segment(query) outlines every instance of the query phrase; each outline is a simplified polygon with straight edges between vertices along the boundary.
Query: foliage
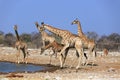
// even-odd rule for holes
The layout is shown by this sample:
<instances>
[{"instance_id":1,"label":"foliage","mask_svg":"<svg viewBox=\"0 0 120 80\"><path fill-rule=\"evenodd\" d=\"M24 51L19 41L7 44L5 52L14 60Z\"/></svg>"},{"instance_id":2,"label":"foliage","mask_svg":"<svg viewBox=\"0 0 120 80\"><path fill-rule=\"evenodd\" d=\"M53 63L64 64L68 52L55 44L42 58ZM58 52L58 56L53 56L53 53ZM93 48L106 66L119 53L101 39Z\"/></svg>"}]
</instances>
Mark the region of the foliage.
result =
<instances>
[{"instance_id":1,"label":"foliage","mask_svg":"<svg viewBox=\"0 0 120 80\"><path fill-rule=\"evenodd\" d=\"M15 42L15 38L13 34L11 33L7 33L6 35L5 33L4 40L4 44L7 46L13 46Z\"/></svg>"},{"instance_id":2,"label":"foliage","mask_svg":"<svg viewBox=\"0 0 120 80\"><path fill-rule=\"evenodd\" d=\"M96 43L99 37L97 33L95 32L87 32L86 34L89 39L92 39L96 41Z\"/></svg>"},{"instance_id":3,"label":"foliage","mask_svg":"<svg viewBox=\"0 0 120 80\"><path fill-rule=\"evenodd\" d=\"M0 44L4 43L3 42L3 38L4 38L1 34L0 37Z\"/></svg>"},{"instance_id":4,"label":"foliage","mask_svg":"<svg viewBox=\"0 0 120 80\"><path fill-rule=\"evenodd\" d=\"M97 47L100 49L106 48L110 50L119 50L120 46L120 35L116 33L113 33L108 36L105 36L105 35L100 38L97 43Z\"/></svg>"},{"instance_id":5,"label":"foliage","mask_svg":"<svg viewBox=\"0 0 120 80\"><path fill-rule=\"evenodd\" d=\"M116 33L113 33L109 35L108 36L104 35L99 38L99 35L95 32L87 32L86 34L88 38L93 39L96 41L97 49L102 50L105 48L109 49L107 50L115 51L120 49L120 34ZM21 34L20 37L23 41L27 43L29 48L39 48L43 45L42 44L41 34L36 32L32 32L31 34L25 33ZM4 34L4 32L0 31L0 44L2 44L6 46L13 46L16 40L15 35L14 35L11 33ZM48 34L51 35L57 39L55 40L59 43L61 43L62 38L57 35L53 34Z\"/></svg>"},{"instance_id":6,"label":"foliage","mask_svg":"<svg viewBox=\"0 0 120 80\"><path fill-rule=\"evenodd\" d=\"M4 38L4 32L0 31L0 44L3 44Z\"/></svg>"},{"instance_id":7,"label":"foliage","mask_svg":"<svg viewBox=\"0 0 120 80\"><path fill-rule=\"evenodd\" d=\"M0 31L0 35L4 35L4 32L2 31Z\"/></svg>"},{"instance_id":8,"label":"foliage","mask_svg":"<svg viewBox=\"0 0 120 80\"><path fill-rule=\"evenodd\" d=\"M20 35L20 37L22 40L23 41L27 42L31 42L31 35L27 33L24 33Z\"/></svg>"},{"instance_id":9,"label":"foliage","mask_svg":"<svg viewBox=\"0 0 120 80\"><path fill-rule=\"evenodd\" d=\"M35 48L38 48L42 46L42 42L41 35L40 33L32 32L31 36L31 40L32 42L35 46Z\"/></svg>"}]
</instances>

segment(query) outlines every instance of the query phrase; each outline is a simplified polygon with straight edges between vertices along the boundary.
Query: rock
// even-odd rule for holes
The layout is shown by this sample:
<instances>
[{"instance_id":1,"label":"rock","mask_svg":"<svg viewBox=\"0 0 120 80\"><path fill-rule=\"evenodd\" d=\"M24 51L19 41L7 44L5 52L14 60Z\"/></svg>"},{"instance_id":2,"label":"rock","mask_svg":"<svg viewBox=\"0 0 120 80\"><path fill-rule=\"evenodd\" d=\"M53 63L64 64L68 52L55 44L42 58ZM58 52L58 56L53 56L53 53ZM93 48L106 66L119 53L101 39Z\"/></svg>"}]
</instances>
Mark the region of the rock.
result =
<instances>
[{"instance_id":1,"label":"rock","mask_svg":"<svg viewBox=\"0 0 120 80\"><path fill-rule=\"evenodd\" d=\"M0 80L10 80L7 78L0 78Z\"/></svg>"},{"instance_id":2,"label":"rock","mask_svg":"<svg viewBox=\"0 0 120 80\"><path fill-rule=\"evenodd\" d=\"M108 72L115 72L115 68L112 68L112 67L108 69Z\"/></svg>"}]
</instances>

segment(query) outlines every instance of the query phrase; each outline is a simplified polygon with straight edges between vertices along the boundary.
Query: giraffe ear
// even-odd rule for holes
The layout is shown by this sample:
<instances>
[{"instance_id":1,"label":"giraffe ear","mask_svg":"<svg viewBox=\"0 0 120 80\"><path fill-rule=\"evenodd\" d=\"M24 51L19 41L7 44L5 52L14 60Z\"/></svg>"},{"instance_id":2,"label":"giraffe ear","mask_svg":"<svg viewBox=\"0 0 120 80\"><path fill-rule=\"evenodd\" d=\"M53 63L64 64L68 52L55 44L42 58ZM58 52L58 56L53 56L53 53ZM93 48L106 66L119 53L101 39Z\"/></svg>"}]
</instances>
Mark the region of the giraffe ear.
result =
<instances>
[{"instance_id":1,"label":"giraffe ear","mask_svg":"<svg viewBox=\"0 0 120 80\"><path fill-rule=\"evenodd\" d=\"M17 25L14 25L14 29L18 30L17 29Z\"/></svg>"},{"instance_id":2,"label":"giraffe ear","mask_svg":"<svg viewBox=\"0 0 120 80\"><path fill-rule=\"evenodd\" d=\"M17 27L17 25L13 25L16 27Z\"/></svg>"},{"instance_id":3,"label":"giraffe ear","mask_svg":"<svg viewBox=\"0 0 120 80\"><path fill-rule=\"evenodd\" d=\"M45 22L41 22L41 25L45 24L43 23Z\"/></svg>"},{"instance_id":4,"label":"giraffe ear","mask_svg":"<svg viewBox=\"0 0 120 80\"><path fill-rule=\"evenodd\" d=\"M35 22L35 24L38 28L39 25L38 22Z\"/></svg>"}]
</instances>

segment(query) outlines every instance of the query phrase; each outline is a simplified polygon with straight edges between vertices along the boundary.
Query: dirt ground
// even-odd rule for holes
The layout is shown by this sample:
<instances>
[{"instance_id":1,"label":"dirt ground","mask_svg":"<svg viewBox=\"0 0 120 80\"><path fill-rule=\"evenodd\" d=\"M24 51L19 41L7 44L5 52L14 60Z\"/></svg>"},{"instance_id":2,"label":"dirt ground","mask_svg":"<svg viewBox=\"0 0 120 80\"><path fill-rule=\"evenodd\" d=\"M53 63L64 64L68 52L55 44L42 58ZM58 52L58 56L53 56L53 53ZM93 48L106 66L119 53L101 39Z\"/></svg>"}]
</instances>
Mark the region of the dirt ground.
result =
<instances>
[{"instance_id":1,"label":"dirt ground","mask_svg":"<svg viewBox=\"0 0 120 80\"><path fill-rule=\"evenodd\" d=\"M59 66L60 65L59 58L52 57L52 65L55 66L52 70L50 70L42 72L43 71L39 72L30 73L26 72L20 73L19 72L15 73L8 73L6 74L0 73L0 80L120 80L120 52L109 52L107 56L103 56L102 53L103 52L97 52L98 56L96 57L94 66L89 65L85 66L81 66L81 68L77 70L75 68L77 64L77 57L75 55L75 50L70 50L68 55L63 69L60 69ZM48 65L49 63L49 54L48 56L49 50L45 51L44 54L40 55L40 49L29 49L29 54L30 54L28 58L28 63L39 64L44 65ZM5 61L16 62L16 49L11 47L0 47L0 61ZM74 65L73 62L75 61L76 61Z\"/></svg>"}]
</instances>

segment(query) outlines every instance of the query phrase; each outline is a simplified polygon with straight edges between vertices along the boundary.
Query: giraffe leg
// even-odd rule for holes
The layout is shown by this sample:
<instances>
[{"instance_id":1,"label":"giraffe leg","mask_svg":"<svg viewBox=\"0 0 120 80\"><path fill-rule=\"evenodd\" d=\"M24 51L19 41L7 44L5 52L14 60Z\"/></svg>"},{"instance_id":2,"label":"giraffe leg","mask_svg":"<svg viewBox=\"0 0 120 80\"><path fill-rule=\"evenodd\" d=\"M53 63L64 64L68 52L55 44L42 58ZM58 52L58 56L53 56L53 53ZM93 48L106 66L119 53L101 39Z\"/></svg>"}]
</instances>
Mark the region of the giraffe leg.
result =
<instances>
[{"instance_id":1,"label":"giraffe leg","mask_svg":"<svg viewBox=\"0 0 120 80\"><path fill-rule=\"evenodd\" d=\"M83 53L84 55L83 59L84 57L84 61L82 65L86 66L87 61L88 59L88 57L86 53Z\"/></svg>"},{"instance_id":2,"label":"giraffe leg","mask_svg":"<svg viewBox=\"0 0 120 80\"><path fill-rule=\"evenodd\" d=\"M63 56L64 55L60 54L60 68L63 68Z\"/></svg>"},{"instance_id":3,"label":"giraffe leg","mask_svg":"<svg viewBox=\"0 0 120 80\"><path fill-rule=\"evenodd\" d=\"M54 51L53 55L55 55L56 60L57 58L57 50L55 49L53 49L53 53Z\"/></svg>"},{"instance_id":4,"label":"giraffe leg","mask_svg":"<svg viewBox=\"0 0 120 80\"><path fill-rule=\"evenodd\" d=\"M26 53L25 61L26 65L28 62L28 56L30 55L27 48L26 50L25 48L25 55Z\"/></svg>"},{"instance_id":5,"label":"giraffe leg","mask_svg":"<svg viewBox=\"0 0 120 80\"><path fill-rule=\"evenodd\" d=\"M27 63L26 60L26 49L24 48L22 49L23 55L23 62L26 63Z\"/></svg>"},{"instance_id":6,"label":"giraffe leg","mask_svg":"<svg viewBox=\"0 0 120 80\"><path fill-rule=\"evenodd\" d=\"M43 49L45 46L45 40L43 40Z\"/></svg>"},{"instance_id":7,"label":"giraffe leg","mask_svg":"<svg viewBox=\"0 0 120 80\"><path fill-rule=\"evenodd\" d=\"M27 65L28 61L28 57L29 53L30 52L26 51L26 55L25 62Z\"/></svg>"},{"instance_id":8,"label":"giraffe leg","mask_svg":"<svg viewBox=\"0 0 120 80\"><path fill-rule=\"evenodd\" d=\"M92 51L92 58L93 56L92 61L92 67L95 63L95 60L96 52L94 51Z\"/></svg>"},{"instance_id":9,"label":"giraffe leg","mask_svg":"<svg viewBox=\"0 0 120 80\"><path fill-rule=\"evenodd\" d=\"M92 58L93 56L92 61L92 67L95 63L96 58L97 54L96 56L96 52L95 48L93 48L92 53Z\"/></svg>"},{"instance_id":10,"label":"giraffe leg","mask_svg":"<svg viewBox=\"0 0 120 80\"><path fill-rule=\"evenodd\" d=\"M87 66L89 62L90 58L90 48L87 52L88 58L86 61L85 66Z\"/></svg>"},{"instance_id":11,"label":"giraffe leg","mask_svg":"<svg viewBox=\"0 0 120 80\"><path fill-rule=\"evenodd\" d=\"M63 57L63 64L64 64L68 53L69 49L68 47L65 51L64 55L62 55Z\"/></svg>"},{"instance_id":12,"label":"giraffe leg","mask_svg":"<svg viewBox=\"0 0 120 80\"><path fill-rule=\"evenodd\" d=\"M42 55L45 49L43 48L41 48L40 56L41 55Z\"/></svg>"},{"instance_id":13,"label":"giraffe leg","mask_svg":"<svg viewBox=\"0 0 120 80\"><path fill-rule=\"evenodd\" d=\"M77 60L72 59L73 61L71 65L70 66L71 69L73 64L74 65L76 61ZM79 57L79 55L77 50L76 49L76 55L78 59Z\"/></svg>"},{"instance_id":14,"label":"giraffe leg","mask_svg":"<svg viewBox=\"0 0 120 80\"><path fill-rule=\"evenodd\" d=\"M77 43L76 45L75 43L75 47L78 52L79 56L78 61L78 65L76 67L77 70L80 66L83 55L83 50L82 45Z\"/></svg>"},{"instance_id":15,"label":"giraffe leg","mask_svg":"<svg viewBox=\"0 0 120 80\"><path fill-rule=\"evenodd\" d=\"M50 53L50 58L49 62L50 60L49 64L51 64L52 53L51 55Z\"/></svg>"},{"instance_id":16,"label":"giraffe leg","mask_svg":"<svg viewBox=\"0 0 120 80\"><path fill-rule=\"evenodd\" d=\"M88 58L86 62L86 64L87 66L91 58L92 64L93 67L95 59L95 54L96 54L94 50L94 48L89 48L88 54Z\"/></svg>"},{"instance_id":17,"label":"giraffe leg","mask_svg":"<svg viewBox=\"0 0 120 80\"><path fill-rule=\"evenodd\" d=\"M18 49L18 51L16 55L17 57L17 62L19 65L20 61L19 63L20 55L20 49Z\"/></svg>"},{"instance_id":18,"label":"giraffe leg","mask_svg":"<svg viewBox=\"0 0 120 80\"><path fill-rule=\"evenodd\" d=\"M59 57L60 61L60 66L62 69L63 65L63 60L64 62L63 58L64 60L62 52L63 53L69 46L69 44L68 44L64 46L60 53L59 52L60 58Z\"/></svg>"},{"instance_id":19,"label":"giraffe leg","mask_svg":"<svg viewBox=\"0 0 120 80\"><path fill-rule=\"evenodd\" d=\"M86 61L85 66L87 66L90 60L91 55L91 51L88 47L88 54L87 52L88 56L88 59Z\"/></svg>"},{"instance_id":20,"label":"giraffe leg","mask_svg":"<svg viewBox=\"0 0 120 80\"><path fill-rule=\"evenodd\" d=\"M53 46L53 43L49 43L49 44L45 46L45 43L43 41L43 48L42 46L40 55L43 54L44 51L49 48ZM53 51L55 50L54 48Z\"/></svg>"}]
</instances>

